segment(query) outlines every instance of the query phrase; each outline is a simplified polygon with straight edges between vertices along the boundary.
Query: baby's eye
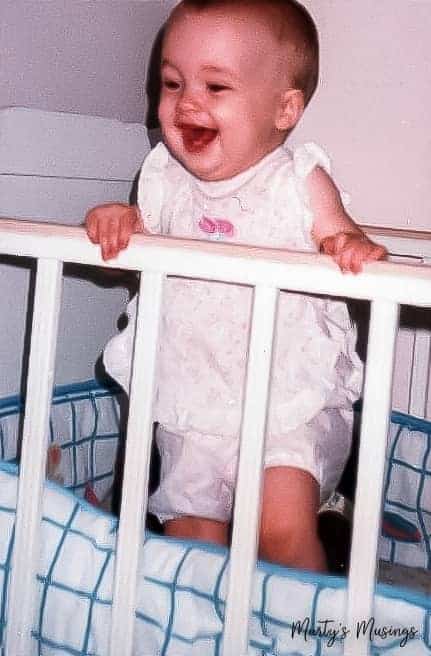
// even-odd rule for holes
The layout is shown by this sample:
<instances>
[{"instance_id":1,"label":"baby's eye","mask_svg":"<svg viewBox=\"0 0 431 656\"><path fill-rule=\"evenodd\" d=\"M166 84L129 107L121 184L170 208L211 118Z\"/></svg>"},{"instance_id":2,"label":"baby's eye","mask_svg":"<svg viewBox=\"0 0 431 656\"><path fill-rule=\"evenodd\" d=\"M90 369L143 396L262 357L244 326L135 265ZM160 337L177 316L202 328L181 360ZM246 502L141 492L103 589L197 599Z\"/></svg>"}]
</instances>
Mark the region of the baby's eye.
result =
<instances>
[{"instance_id":1,"label":"baby's eye","mask_svg":"<svg viewBox=\"0 0 431 656\"><path fill-rule=\"evenodd\" d=\"M221 92L229 90L231 88L227 85L226 85L218 83L207 83L207 89L212 93L221 93Z\"/></svg>"},{"instance_id":2,"label":"baby's eye","mask_svg":"<svg viewBox=\"0 0 431 656\"><path fill-rule=\"evenodd\" d=\"M162 80L162 86L167 89L171 91L175 91L179 89L181 85L179 81L172 79L166 78Z\"/></svg>"}]
</instances>

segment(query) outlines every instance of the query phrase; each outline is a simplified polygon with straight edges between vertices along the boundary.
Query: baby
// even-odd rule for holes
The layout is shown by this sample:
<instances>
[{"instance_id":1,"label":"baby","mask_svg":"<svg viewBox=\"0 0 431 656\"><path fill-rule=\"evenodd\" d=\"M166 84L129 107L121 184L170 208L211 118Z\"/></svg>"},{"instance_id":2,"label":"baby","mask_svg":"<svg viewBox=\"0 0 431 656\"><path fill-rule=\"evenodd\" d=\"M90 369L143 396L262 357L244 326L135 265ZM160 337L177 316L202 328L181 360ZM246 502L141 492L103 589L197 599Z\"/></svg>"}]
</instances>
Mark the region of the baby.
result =
<instances>
[{"instance_id":1,"label":"baby","mask_svg":"<svg viewBox=\"0 0 431 656\"><path fill-rule=\"evenodd\" d=\"M183 0L169 16L163 39L159 115L164 140L146 158L139 178L138 209L120 204L100 206L87 214L86 225L90 240L101 245L104 259L115 257L135 231L186 238L217 239L228 242L331 254L343 271L359 272L364 262L383 258L386 251L369 240L346 213L329 171L328 158L316 144L305 144L291 153L284 144L314 92L318 78L318 39L315 25L305 9L294 0ZM251 289L239 285L169 278L165 287L154 420L158 422L157 441L161 456L161 484L150 499L150 509L162 521L166 534L227 544L235 485L252 294ZM323 571L327 562L316 530L319 504L335 489L348 457L351 439L352 404L361 390L361 364L355 352L355 333L343 302L281 291L277 323L271 393L265 449L265 466L259 549L260 557L285 565ZM106 369L128 389L135 306L131 301L129 327L112 340L105 351Z\"/></svg>"}]
</instances>

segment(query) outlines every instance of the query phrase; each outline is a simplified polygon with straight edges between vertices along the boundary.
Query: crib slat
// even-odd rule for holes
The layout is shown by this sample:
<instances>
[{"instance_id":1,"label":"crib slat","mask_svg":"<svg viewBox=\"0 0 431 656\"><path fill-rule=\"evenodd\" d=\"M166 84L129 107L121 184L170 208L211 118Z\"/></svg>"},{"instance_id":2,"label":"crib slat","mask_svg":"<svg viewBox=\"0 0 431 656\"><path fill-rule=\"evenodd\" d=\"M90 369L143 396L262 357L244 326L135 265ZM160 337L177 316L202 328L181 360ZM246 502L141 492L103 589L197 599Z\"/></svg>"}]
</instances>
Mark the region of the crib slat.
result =
<instances>
[{"instance_id":1,"label":"crib slat","mask_svg":"<svg viewBox=\"0 0 431 656\"><path fill-rule=\"evenodd\" d=\"M364 656L369 653L369 635L355 634L359 623L372 618L373 613L377 550L380 529L385 458L391 403L391 391L396 338L398 326L399 306L389 301L374 301L371 306L366 369L358 467L350 566L346 623L351 632L345 642L344 656Z\"/></svg>"},{"instance_id":2,"label":"crib slat","mask_svg":"<svg viewBox=\"0 0 431 656\"><path fill-rule=\"evenodd\" d=\"M158 344L158 335L163 282L164 276L158 273L147 272L141 274L132 377L130 393L130 401L120 519L118 535L112 614L110 649L111 656L131 656L132 652L135 611L136 582L139 548L143 542L144 528L144 517L147 507L150 456L151 452L153 403L155 373Z\"/></svg>"},{"instance_id":3,"label":"crib slat","mask_svg":"<svg viewBox=\"0 0 431 656\"><path fill-rule=\"evenodd\" d=\"M236 496L230 556L230 570L223 638L223 656L245 656L248 651L248 627L251 596L256 559L260 513L263 449L266 425L273 342L279 291L274 287L256 286L254 296L244 406L241 434L241 446L236 489Z\"/></svg>"},{"instance_id":4,"label":"crib slat","mask_svg":"<svg viewBox=\"0 0 431 656\"><path fill-rule=\"evenodd\" d=\"M39 561L42 492L45 475L47 444L54 372L59 310L61 297L62 263L56 260L42 259L38 261L32 325L31 347L28 372L19 484L10 590L6 639L6 653L15 656L29 656L32 652L31 630L33 625L36 597L36 574Z\"/></svg>"}]
</instances>

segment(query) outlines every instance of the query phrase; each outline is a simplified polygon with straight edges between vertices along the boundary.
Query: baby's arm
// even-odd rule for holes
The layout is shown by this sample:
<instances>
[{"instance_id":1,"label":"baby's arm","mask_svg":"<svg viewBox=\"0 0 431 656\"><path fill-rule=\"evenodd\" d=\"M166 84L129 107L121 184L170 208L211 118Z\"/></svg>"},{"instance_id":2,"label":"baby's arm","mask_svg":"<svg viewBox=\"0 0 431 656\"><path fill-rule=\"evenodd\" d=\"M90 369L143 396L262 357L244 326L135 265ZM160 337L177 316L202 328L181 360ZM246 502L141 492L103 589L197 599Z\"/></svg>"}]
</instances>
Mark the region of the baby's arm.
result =
<instances>
[{"instance_id":1,"label":"baby's arm","mask_svg":"<svg viewBox=\"0 0 431 656\"><path fill-rule=\"evenodd\" d=\"M130 237L133 233L144 232L143 224L137 206L120 203L110 203L95 207L88 212L85 219L85 225L88 236L93 243L100 244L102 253L102 258L105 260L113 258L117 256L120 250L125 249L128 245Z\"/></svg>"},{"instance_id":2,"label":"baby's arm","mask_svg":"<svg viewBox=\"0 0 431 656\"><path fill-rule=\"evenodd\" d=\"M314 218L312 230L313 237L321 252L331 255L342 271L357 273L361 271L363 263L386 258L387 253L385 248L371 241L346 212L343 206L339 191L329 175L321 167L316 167L307 178L307 187Z\"/></svg>"}]
</instances>

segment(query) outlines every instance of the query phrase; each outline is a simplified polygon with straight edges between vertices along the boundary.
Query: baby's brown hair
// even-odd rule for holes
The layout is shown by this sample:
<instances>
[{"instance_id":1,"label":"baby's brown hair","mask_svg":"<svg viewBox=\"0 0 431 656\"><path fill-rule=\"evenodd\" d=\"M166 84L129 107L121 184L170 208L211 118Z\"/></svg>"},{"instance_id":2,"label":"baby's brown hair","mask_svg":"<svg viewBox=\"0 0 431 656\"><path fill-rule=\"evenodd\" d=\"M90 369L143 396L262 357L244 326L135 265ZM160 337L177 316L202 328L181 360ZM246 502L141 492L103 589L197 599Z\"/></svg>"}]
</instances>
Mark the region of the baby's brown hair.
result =
<instances>
[{"instance_id":1,"label":"baby's brown hair","mask_svg":"<svg viewBox=\"0 0 431 656\"><path fill-rule=\"evenodd\" d=\"M317 86L319 71L319 46L318 33L314 21L304 6L295 0L183 0L172 12L171 17L172 19L181 8L199 11L215 8L231 8L257 9L267 16L277 40L281 43L288 45L288 62L291 81L294 87L300 89L303 93L305 105L309 102Z\"/></svg>"}]
</instances>

